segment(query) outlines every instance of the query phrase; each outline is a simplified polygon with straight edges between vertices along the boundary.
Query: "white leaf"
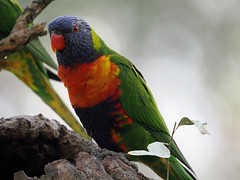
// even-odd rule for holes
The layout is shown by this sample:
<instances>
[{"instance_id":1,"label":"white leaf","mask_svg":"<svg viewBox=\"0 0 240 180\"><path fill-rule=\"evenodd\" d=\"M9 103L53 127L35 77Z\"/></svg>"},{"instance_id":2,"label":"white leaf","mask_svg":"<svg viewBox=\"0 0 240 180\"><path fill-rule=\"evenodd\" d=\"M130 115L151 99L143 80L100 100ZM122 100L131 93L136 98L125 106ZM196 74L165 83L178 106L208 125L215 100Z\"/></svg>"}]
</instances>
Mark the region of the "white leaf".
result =
<instances>
[{"instance_id":1,"label":"white leaf","mask_svg":"<svg viewBox=\"0 0 240 180\"><path fill-rule=\"evenodd\" d=\"M196 126L200 132L200 133L204 135L205 134L209 134L209 135L211 134L207 131L206 126L207 128L207 123L205 123L198 121L191 120Z\"/></svg>"},{"instance_id":2,"label":"white leaf","mask_svg":"<svg viewBox=\"0 0 240 180\"><path fill-rule=\"evenodd\" d=\"M153 154L147 151L143 150L136 150L134 151L129 151L128 154L136 156L150 155L154 155Z\"/></svg>"},{"instance_id":3,"label":"white leaf","mask_svg":"<svg viewBox=\"0 0 240 180\"><path fill-rule=\"evenodd\" d=\"M170 157L170 152L168 148L163 144L165 143L159 142L156 142L149 144L147 148L149 152L153 153L154 154L159 157L168 158Z\"/></svg>"},{"instance_id":4,"label":"white leaf","mask_svg":"<svg viewBox=\"0 0 240 180\"><path fill-rule=\"evenodd\" d=\"M168 148L163 144L165 143L159 142L155 142L150 144L149 144L147 148L148 150L149 151L141 150L137 150L128 152L128 154L136 156L148 155L151 156L157 156L163 158L169 158L170 156L170 152Z\"/></svg>"}]
</instances>

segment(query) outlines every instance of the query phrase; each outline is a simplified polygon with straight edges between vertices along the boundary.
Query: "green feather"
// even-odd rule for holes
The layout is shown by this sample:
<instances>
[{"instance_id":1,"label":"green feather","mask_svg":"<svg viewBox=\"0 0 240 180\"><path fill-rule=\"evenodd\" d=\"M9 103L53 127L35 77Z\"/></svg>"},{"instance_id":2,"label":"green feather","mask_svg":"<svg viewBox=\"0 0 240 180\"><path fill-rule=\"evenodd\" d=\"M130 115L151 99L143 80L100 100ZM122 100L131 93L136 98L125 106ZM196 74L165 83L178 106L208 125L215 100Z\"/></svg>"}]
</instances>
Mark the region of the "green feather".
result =
<instances>
[{"instance_id":1,"label":"green feather","mask_svg":"<svg viewBox=\"0 0 240 180\"><path fill-rule=\"evenodd\" d=\"M143 77L131 62L124 57L114 53L111 57L111 62L115 63L120 69L119 79L122 81L120 88L123 94L119 98L120 103L126 112L128 116L141 125L156 139L156 141L162 142L169 143L171 138L167 127L165 123L163 118L158 110L156 103ZM191 167L179 149L174 141L172 141L171 150L172 155L179 159L180 161L192 171L193 171Z\"/></svg>"},{"instance_id":2,"label":"green feather","mask_svg":"<svg viewBox=\"0 0 240 180\"><path fill-rule=\"evenodd\" d=\"M153 142L157 141L162 142L169 143L171 138L167 127L164 120L159 111L156 103L153 96L146 83L141 73L137 69L129 60L122 56L117 53L108 47L100 37L91 29L93 45L94 48L99 54L107 56L110 55L110 61L118 66L120 70L119 78L121 81L120 88L122 93L120 97L119 96L119 101L128 116L134 121L132 124L133 128L126 129L122 128L121 131L125 133L120 134L122 140L118 143L122 143L126 145L128 150L139 150L139 148L146 149L147 145ZM170 164L175 174L174 176L170 171L170 179L175 179L177 175L179 179L192 179L188 172L178 161L178 160L194 173L194 172L176 144L174 139L171 144L171 153ZM161 172L166 172L166 164L165 160L161 158L157 158L157 163L156 167L150 166L152 168L158 172L163 177L167 176ZM142 162L146 164L156 161L156 157L138 157L137 159ZM134 138L137 133L137 137L135 140ZM132 159L136 159L135 157Z\"/></svg>"}]
</instances>

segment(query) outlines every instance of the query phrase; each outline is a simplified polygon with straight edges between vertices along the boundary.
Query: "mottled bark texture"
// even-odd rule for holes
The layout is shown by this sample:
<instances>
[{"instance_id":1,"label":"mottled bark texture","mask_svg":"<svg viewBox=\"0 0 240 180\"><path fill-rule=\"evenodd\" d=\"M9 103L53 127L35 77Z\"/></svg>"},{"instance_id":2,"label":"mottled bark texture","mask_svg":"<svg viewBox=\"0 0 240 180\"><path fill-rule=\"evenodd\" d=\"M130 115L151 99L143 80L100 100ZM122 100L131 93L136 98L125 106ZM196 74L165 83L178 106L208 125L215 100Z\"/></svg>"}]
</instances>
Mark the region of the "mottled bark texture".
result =
<instances>
[{"instance_id":1,"label":"mottled bark texture","mask_svg":"<svg viewBox=\"0 0 240 180\"><path fill-rule=\"evenodd\" d=\"M128 161L122 153L117 153L103 149L102 150L94 143L83 138L78 134L68 129L64 126L59 124L56 120L50 120L40 115L35 116L18 116L6 119L1 117L0 122L0 175L1 179L27 180L31 179L48 180L67 179L65 180L86 179L139 179L148 179L139 172L134 164Z\"/></svg>"}]
</instances>

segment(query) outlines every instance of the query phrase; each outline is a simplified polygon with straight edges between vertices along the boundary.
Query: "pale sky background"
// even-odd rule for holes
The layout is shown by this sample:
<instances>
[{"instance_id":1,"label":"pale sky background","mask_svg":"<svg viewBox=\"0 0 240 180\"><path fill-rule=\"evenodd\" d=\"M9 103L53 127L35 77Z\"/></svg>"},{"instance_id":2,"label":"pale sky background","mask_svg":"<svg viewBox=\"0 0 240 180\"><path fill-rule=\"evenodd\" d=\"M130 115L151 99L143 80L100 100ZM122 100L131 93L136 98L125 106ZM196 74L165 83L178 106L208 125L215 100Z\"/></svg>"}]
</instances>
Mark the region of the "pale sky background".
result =
<instances>
[{"instance_id":1,"label":"pale sky background","mask_svg":"<svg viewBox=\"0 0 240 180\"><path fill-rule=\"evenodd\" d=\"M131 60L142 73L157 102L159 108L171 132L174 122L186 116L191 119L209 123L208 129L212 135L201 135L195 127L182 127L175 133L175 140L197 175L199 180L209 180L216 179L220 180L240 178L240 145L239 141L240 133L240 95L240 60L240 0L167 0L94 0L90 1L86 0L73 1L55 0L39 15L35 22L50 21L56 17L63 15L75 15L83 18L93 27L96 33L113 49ZM0 117L8 117L19 115L35 115L41 113L46 117L63 121L27 87L9 72L1 71L0 76L1 89L0 98ZM62 83L53 83L55 88L70 107L67 92ZM54 60L56 60L55 54L51 51L49 35L40 39ZM29 4L30 0L20 0L20 4L24 7ZM154 174L148 172L147 176L157 178Z\"/></svg>"}]
</instances>

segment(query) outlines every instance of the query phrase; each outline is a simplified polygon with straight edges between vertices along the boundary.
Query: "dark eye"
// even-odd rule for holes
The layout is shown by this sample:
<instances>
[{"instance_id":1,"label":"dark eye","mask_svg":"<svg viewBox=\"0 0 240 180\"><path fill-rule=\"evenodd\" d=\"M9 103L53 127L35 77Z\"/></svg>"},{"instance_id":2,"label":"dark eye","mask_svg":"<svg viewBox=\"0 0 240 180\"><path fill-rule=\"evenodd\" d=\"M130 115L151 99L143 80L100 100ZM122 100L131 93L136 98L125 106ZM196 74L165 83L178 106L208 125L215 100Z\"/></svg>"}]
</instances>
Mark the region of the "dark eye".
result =
<instances>
[{"instance_id":1,"label":"dark eye","mask_svg":"<svg viewBox=\"0 0 240 180\"><path fill-rule=\"evenodd\" d=\"M75 32L75 33L79 31L79 27L78 26L74 26L73 28L73 32Z\"/></svg>"}]
</instances>

